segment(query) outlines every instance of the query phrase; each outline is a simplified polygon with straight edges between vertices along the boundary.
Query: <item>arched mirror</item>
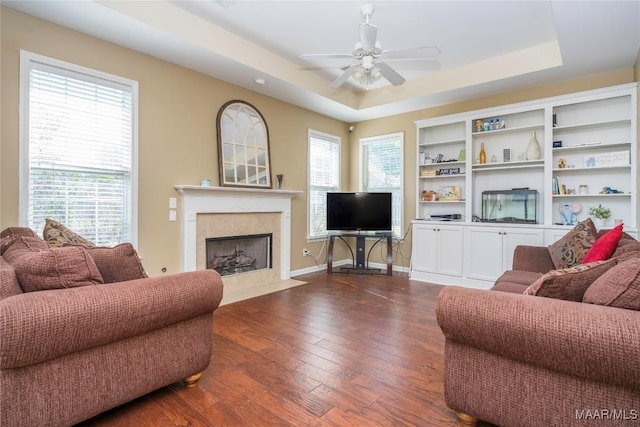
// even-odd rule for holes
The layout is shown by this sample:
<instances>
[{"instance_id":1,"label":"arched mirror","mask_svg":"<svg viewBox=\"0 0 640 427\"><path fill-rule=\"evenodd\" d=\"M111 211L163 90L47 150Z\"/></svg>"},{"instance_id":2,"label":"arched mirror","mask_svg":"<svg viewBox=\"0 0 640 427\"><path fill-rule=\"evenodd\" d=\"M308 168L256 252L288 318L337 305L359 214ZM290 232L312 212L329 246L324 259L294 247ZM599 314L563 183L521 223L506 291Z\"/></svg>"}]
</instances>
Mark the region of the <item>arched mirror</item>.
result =
<instances>
[{"instance_id":1,"label":"arched mirror","mask_svg":"<svg viewBox=\"0 0 640 427\"><path fill-rule=\"evenodd\" d=\"M266 188L272 188L270 169L269 144L269 137L267 125L263 117L257 109L247 102L237 100L233 100L222 106L218 113L217 120L217 132L220 181L221 186L261 187Z\"/></svg>"}]
</instances>

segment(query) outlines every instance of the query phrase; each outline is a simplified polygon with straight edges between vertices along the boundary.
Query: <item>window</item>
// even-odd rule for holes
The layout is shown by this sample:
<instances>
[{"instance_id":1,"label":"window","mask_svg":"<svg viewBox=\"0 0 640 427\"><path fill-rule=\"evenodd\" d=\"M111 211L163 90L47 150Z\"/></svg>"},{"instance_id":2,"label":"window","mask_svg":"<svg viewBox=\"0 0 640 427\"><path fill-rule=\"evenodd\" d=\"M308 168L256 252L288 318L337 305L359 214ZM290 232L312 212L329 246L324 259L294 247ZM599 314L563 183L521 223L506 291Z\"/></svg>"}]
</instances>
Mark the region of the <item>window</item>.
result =
<instances>
[{"instance_id":1,"label":"window","mask_svg":"<svg viewBox=\"0 0 640 427\"><path fill-rule=\"evenodd\" d=\"M403 133L392 134L360 139L360 160L361 182L361 191L374 192L392 192L392 230L396 236L402 236L402 193L403 171Z\"/></svg>"},{"instance_id":2,"label":"window","mask_svg":"<svg viewBox=\"0 0 640 427\"><path fill-rule=\"evenodd\" d=\"M112 245L123 242L137 243L137 177L136 173L137 151L136 121L137 103L137 82L132 81L27 52L21 51L21 149L20 222L35 230L41 230L48 216L61 222L79 234L99 245Z\"/></svg>"},{"instance_id":3,"label":"window","mask_svg":"<svg viewBox=\"0 0 640 427\"><path fill-rule=\"evenodd\" d=\"M309 173L308 222L308 238L324 237L327 233L326 226L326 193L340 190L340 161L341 141L339 137L321 133L310 129L308 135L309 147L309 162L308 169Z\"/></svg>"}]
</instances>

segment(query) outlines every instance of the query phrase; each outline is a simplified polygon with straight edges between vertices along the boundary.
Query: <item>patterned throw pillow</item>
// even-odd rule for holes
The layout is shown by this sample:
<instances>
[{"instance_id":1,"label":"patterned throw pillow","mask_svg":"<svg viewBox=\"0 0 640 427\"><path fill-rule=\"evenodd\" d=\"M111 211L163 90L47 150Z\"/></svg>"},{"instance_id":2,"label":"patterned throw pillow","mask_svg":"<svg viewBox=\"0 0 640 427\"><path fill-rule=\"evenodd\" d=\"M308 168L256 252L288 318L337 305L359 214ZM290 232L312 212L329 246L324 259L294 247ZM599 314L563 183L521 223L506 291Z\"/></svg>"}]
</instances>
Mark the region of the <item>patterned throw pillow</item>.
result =
<instances>
[{"instance_id":1,"label":"patterned throw pillow","mask_svg":"<svg viewBox=\"0 0 640 427\"><path fill-rule=\"evenodd\" d=\"M599 261L587 264L580 264L570 268L553 270L545 274L530 285L524 292L524 294L572 301L581 302L585 292L592 283L615 265L617 261L613 259L603 261Z\"/></svg>"},{"instance_id":2,"label":"patterned throw pillow","mask_svg":"<svg viewBox=\"0 0 640 427\"><path fill-rule=\"evenodd\" d=\"M591 247L596 242L597 231L591 219L590 218L578 224L570 231L560 239L548 247L549 252L553 263L556 269L562 269L574 266L580 264L584 256Z\"/></svg>"},{"instance_id":3,"label":"patterned throw pillow","mask_svg":"<svg viewBox=\"0 0 640 427\"><path fill-rule=\"evenodd\" d=\"M588 303L615 307L636 310L640 310L640 259L630 259L613 267L593 282L586 291L583 298L583 302Z\"/></svg>"},{"instance_id":4,"label":"patterned throw pillow","mask_svg":"<svg viewBox=\"0 0 640 427\"><path fill-rule=\"evenodd\" d=\"M59 222L49 218L47 218L43 232L43 237L52 248L57 248L61 247L65 244L71 244L80 245L88 247L95 246L92 242L84 238L71 230Z\"/></svg>"}]
</instances>

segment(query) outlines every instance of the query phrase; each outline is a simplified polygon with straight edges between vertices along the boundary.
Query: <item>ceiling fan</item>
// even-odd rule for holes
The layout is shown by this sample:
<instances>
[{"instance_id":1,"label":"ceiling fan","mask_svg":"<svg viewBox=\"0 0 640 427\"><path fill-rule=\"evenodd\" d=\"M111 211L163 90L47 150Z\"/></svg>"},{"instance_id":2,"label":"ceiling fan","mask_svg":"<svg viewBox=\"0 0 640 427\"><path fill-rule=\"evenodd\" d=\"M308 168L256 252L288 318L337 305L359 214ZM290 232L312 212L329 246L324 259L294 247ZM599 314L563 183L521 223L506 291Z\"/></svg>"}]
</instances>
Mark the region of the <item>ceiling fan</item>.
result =
<instances>
[{"instance_id":1,"label":"ceiling fan","mask_svg":"<svg viewBox=\"0 0 640 427\"><path fill-rule=\"evenodd\" d=\"M403 60L436 59L441 51L436 47L429 46L405 49L383 50L381 44L377 39L378 27L369 22L374 10L373 4L364 4L360 10L365 22L360 24L360 41L355 43L353 52L349 54L304 54L299 57L304 60L325 59L335 59L350 58L354 60L353 64L342 68L343 72L329 87L338 88L351 77L368 87L383 77L395 86L402 85L406 80L385 62L385 60Z\"/></svg>"}]
</instances>

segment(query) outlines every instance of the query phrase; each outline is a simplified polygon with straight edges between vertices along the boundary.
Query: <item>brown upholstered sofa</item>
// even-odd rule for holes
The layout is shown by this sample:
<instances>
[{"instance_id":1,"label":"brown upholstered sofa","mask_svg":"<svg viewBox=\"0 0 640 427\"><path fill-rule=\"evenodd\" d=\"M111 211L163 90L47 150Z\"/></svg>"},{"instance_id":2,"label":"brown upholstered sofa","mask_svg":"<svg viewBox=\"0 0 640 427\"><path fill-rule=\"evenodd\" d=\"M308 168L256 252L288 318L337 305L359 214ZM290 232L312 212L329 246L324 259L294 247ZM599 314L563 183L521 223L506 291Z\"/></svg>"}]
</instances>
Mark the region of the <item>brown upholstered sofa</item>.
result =
<instances>
[{"instance_id":1,"label":"brown upholstered sofa","mask_svg":"<svg viewBox=\"0 0 640 427\"><path fill-rule=\"evenodd\" d=\"M0 426L69 426L169 384L183 380L187 386L194 385L200 374L208 365L211 357L213 312L219 305L223 288L220 276L213 269L148 278L141 270L137 279L105 284L71 284L64 265L57 274L64 288L22 292L38 281L38 277L31 277L33 283L24 283L29 277L23 270L25 263L19 263L15 254L8 260L9 248L0 258ZM127 246L123 245L112 250L97 248L89 252L105 278L122 276L128 261L111 257L115 252L118 258ZM44 249L29 249L28 245L39 245L37 238L29 229L13 228L0 233L3 251L10 236L27 242L27 250L44 253ZM56 259L68 252L87 254L82 248L68 250L52 249ZM78 269L84 268L84 262L76 262ZM129 265L133 271L140 268L134 263Z\"/></svg>"},{"instance_id":2,"label":"brown upholstered sofa","mask_svg":"<svg viewBox=\"0 0 640 427\"><path fill-rule=\"evenodd\" d=\"M640 308L640 293L637 285L640 275L640 244L625 234L611 259L597 266L620 266L608 270L597 279L598 287L633 283L636 288L625 295L636 300L635 310L553 298L522 295L528 286L554 267L547 247L519 246L514 253L514 270L506 272L490 291L448 286L440 292L436 316L445 336L445 397L447 405L456 412L461 425L475 426L479 419L506 427L531 426L631 426L640 423ZM596 287L594 282L587 289L583 298Z\"/></svg>"}]
</instances>

